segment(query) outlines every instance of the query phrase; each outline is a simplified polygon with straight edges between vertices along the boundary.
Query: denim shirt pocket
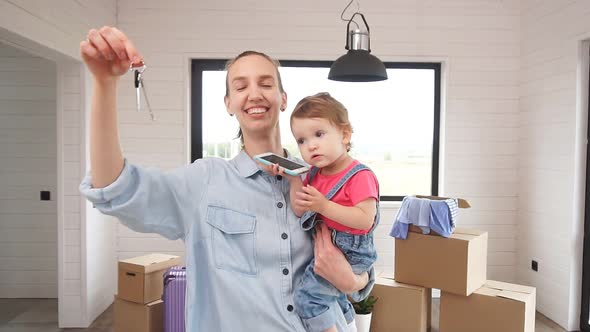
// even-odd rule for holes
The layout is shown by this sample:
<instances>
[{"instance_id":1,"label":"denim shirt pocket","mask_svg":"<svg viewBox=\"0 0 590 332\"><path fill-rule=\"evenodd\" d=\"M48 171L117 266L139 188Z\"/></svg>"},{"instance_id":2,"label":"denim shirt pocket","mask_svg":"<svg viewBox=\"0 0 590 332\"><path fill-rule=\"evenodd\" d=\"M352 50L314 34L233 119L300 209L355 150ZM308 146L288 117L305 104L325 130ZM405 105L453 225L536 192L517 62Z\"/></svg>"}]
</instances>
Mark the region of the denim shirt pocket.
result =
<instances>
[{"instance_id":1,"label":"denim shirt pocket","mask_svg":"<svg viewBox=\"0 0 590 332\"><path fill-rule=\"evenodd\" d=\"M207 222L211 227L211 246L215 262L217 268L252 276L257 276L256 251L256 240L255 236L256 222L255 216L250 215L219 206L208 206L207 211Z\"/></svg>"}]
</instances>

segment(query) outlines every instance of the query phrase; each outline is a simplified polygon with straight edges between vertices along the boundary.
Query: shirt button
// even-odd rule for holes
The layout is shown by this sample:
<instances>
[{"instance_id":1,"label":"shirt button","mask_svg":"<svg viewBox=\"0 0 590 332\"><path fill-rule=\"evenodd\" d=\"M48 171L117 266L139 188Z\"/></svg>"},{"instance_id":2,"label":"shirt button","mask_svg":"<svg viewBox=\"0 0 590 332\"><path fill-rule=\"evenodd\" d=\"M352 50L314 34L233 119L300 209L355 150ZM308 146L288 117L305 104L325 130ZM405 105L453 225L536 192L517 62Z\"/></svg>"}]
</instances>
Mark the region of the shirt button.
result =
<instances>
[{"instance_id":1,"label":"shirt button","mask_svg":"<svg viewBox=\"0 0 590 332\"><path fill-rule=\"evenodd\" d=\"M276 178L279 182L280 181L282 180L282 176L281 175L277 175Z\"/></svg>"},{"instance_id":2,"label":"shirt button","mask_svg":"<svg viewBox=\"0 0 590 332\"><path fill-rule=\"evenodd\" d=\"M281 238L283 239L287 239L288 237L289 236L285 233L282 233Z\"/></svg>"},{"instance_id":3,"label":"shirt button","mask_svg":"<svg viewBox=\"0 0 590 332\"><path fill-rule=\"evenodd\" d=\"M277 205L278 208L282 208L283 207L283 203L282 202L278 202Z\"/></svg>"},{"instance_id":4,"label":"shirt button","mask_svg":"<svg viewBox=\"0 0 590 332\"><path fill-rule=\"evenodd\" d=\"M288 275L289 274L289 270L286 268L285 267L282 271L282 272L284 275Z\"/></svg>"},{"instance_id":5,"label":"shirt button","mask_svg":"<svg viewBox=\"0 0 590 332\"><path fill-rule=\"evenodd\" d=\"M288 311L291 312L292 312L294 308L293 307L292 305L288 305L287 308Z\"/></svg>"}]
</instances>

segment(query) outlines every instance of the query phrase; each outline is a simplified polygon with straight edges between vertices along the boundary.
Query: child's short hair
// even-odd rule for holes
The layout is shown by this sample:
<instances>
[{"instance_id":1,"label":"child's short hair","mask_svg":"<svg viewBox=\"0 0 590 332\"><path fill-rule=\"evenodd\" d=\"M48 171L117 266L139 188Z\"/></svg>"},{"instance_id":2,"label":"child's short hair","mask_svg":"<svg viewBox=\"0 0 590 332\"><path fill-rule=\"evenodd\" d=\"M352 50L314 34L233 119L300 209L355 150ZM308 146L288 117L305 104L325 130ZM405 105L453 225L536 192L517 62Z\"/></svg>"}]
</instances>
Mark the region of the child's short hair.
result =
<instances>
[{"instance_id":1,"label":"child's short hair","mask_svg":"<svg viewBox=\"0 0 590 332\"><path fill-rule=\"evenodd\" d=\"M331 123L342 130L348 130L352 134L353 130L349 120L347 110L344 105L334 98L327 92L322 92L320 93L306 97L299 101L295 107L291 115L290 120L291 125L294 118L298 118L302 119L307 118L320 118L327 119ZM347 143L347 151L350 151L351 143Z\"/></svg>"}]
</instances>

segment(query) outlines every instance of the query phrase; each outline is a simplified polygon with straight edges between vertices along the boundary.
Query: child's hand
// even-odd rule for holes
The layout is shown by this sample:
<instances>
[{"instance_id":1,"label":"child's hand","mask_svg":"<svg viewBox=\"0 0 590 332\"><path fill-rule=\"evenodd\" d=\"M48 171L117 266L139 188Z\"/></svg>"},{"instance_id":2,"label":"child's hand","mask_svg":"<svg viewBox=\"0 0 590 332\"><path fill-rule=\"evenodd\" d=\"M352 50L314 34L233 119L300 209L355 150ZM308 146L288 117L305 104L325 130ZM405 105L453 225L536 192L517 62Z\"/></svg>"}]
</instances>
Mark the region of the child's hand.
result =
<instances>
[{"instance_id":1,"label":"child's hand","mask_svg":"<svg viewBox=\"0 0 590 332\"><path fill-rule=\"evenodd\" d=\"M322 214L322 213L329 202L329 200L325 198L325 196L312 186L308 185L301 188L302 191L296 193L297 198L295 204L309 210Z\"/></svg>"}]
</instances>

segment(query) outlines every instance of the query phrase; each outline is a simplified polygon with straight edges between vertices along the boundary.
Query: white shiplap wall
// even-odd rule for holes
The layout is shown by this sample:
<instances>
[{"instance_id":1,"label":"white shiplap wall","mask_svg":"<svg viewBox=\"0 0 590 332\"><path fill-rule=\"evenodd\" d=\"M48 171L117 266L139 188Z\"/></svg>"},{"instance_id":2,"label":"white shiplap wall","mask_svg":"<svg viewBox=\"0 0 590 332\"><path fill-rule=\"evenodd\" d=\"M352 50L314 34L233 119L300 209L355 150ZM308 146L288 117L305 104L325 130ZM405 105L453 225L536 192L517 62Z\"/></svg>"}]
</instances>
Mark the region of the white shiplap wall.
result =
<instances>
[{"instance_id":1,"label":"white shiplap wall","mask_svg":"<svg viewBox=\"0 0 590 332\"><path fill-rule=\"evenodd\" d=\"M57 187L61 194L57 199L57 217L52 221L58 224L57 238L60 245L58 249L59 256L53 267L58 267L58 277L61 287L59 297L59 327L86 327L105 306L104 296L100 292L109 287L109 280L100 279L100 283L86 284L86 275L107 267L107 260L101 255L103 248L91 246L96 242L87 243L86 238L90 236L98 237L104 234L87 234L100 228L87 228L87 222L101 222L97 220L87 220L83 201L76 190L81 176L85 171L84 153L86 142L84 135L84 102L85 94L80 93L83 86L80 63L79 44L84 38L90 28L116 24L116 0L93 1L85 0L66 0L58 2L17 0L0 0L0 39L34 54L48 58L57 63L57 90L54 94L57 98L57 121L53 121L53 125L57 127L58 154L57 159L58 182ZM109 275L115 272L106 270ZM107 243L103 249L108 249Z\"/></svg>"},{"instance_id":2,"label":"white shiplap wall","mask_svg":"<svg viewBox=\"0 0 590 332\"><path fill-rule=\"evenodd\" d=\"M576 221L575 211L581 207L575 205L576 128L584 127L587 123L577 123L576 106L580 96L576 95L578 56L581 41L590 39L590 1L545 1L524 1L522 9L522 57L520 94L519 177L518 251L517 270L518 280L537 287L537 309L561 325L571 330L578 329L579 305L578 299L580 290L578 283L582 272L577 268L576 253L581 250L582 243L578 240L582 231L580 223ZM539 261L539 271L535 272L530 269L531 259ZM587 78L589 72L580 73ZM583 183L584 176L577 181ZM580 93L587 94L587 88ZM585 163L585 149L583 156Z\"/></svg>"},{"instance_id":3,"label":"white shiplap wall","mask_svg":"<svg viewBox=\"0 0 590 332\"><path fill-rule=\"evenodd\" d=\"M56 66L53 62L27 53L5 44L0 43L0 184L0 257L0 298L56 298L58 293L57 278L57 178L56 105ZM51 192L51 201L40 201L40 190L47 190Z\"/></svg>"},{"instance_id":4,"label":"white shiplap wall","mask_svg":"<svg viewBox=\"0 0 590 332\"><path fill-rule=\"evenodd\" d=\"M445 69L444 129L442 164L445 171L441 184L446 195L465 197L474 207L461 213L461 225L489 231L489 278L507 281L515 281L518 142L518 106L520 51L520 5L518 1L484 0L399 0L391 1L382 0L360 4L371 28L373 53L386 61L442 61ZM305 0L297 2L214 0L197 1L177 0L167 2L119 0L117 24L135 43L150 67L146 74L152 106L163 121L152 124L145 113L134 113L134 97L129 78L123 80L119 90L120 99L121 137L125 154L133 162L165 168L181 165L187 160L187 131L190 126L186 119L189 86L188 69L189 58L229 58L248 48L263 51L279 59L335 59L343 53L345 22L340 21L340 13L346 3L342 1L317 1ZM119 225L118 248L120 258L152 250L174 252L183 250L182 244L135 233ZM380 256L377 268L390 275L393 269L393 242L387 235L396 211L395 204L384 209L376 241ZM158 143L162 137L165 144Z\"/></svg>"}]
</instances>

